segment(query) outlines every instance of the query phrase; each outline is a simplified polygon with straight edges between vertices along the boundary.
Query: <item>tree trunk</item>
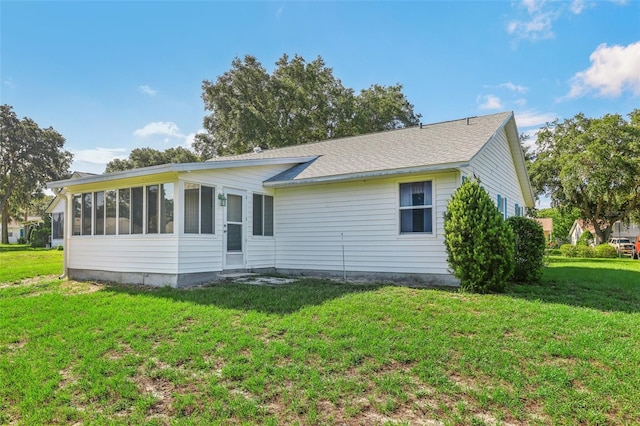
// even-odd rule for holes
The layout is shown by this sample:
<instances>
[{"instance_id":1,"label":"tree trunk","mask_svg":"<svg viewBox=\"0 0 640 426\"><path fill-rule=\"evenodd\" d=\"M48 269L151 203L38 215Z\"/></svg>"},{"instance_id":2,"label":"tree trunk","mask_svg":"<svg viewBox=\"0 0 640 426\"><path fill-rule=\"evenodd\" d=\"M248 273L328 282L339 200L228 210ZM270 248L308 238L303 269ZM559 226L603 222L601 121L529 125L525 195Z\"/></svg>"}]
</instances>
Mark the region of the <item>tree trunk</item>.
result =
<instances>
[{"instance_id":1,"label":"tree trunk","mask_svg":"<svg viewBox=\"0 0 640 426\"><path fill-rule=\"evenodd\" d=\"M4 244L9 244L8 236L8 232L9 214L8 202L5 202L2 209L2 228L1 243Z\"/></svg>"}]
</instances>

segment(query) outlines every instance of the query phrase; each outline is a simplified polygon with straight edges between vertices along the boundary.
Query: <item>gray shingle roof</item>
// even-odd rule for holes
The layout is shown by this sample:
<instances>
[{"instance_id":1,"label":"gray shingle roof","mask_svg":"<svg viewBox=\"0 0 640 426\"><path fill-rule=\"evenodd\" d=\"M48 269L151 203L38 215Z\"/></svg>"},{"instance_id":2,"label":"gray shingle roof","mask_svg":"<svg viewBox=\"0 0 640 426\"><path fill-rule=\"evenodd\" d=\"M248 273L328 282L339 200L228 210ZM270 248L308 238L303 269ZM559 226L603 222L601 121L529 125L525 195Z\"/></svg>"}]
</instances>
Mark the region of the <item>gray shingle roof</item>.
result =
<instances>
[{"instance_id":1,"label":"gray shingle roof","mask_svg":"<svg viewBox=\"0 0 640 426\"><path fill-rule=\"evenodd\" d=\"M496 114L469 118L457 120L402 129L335 139L253 153L215 158L208 161L218 161L317 156L315 160L295 167L275 177L270 181L294 181L384 171L388 171L441 165L467 163L513 115L510 111Z\"/></svg>"}]
</instances>

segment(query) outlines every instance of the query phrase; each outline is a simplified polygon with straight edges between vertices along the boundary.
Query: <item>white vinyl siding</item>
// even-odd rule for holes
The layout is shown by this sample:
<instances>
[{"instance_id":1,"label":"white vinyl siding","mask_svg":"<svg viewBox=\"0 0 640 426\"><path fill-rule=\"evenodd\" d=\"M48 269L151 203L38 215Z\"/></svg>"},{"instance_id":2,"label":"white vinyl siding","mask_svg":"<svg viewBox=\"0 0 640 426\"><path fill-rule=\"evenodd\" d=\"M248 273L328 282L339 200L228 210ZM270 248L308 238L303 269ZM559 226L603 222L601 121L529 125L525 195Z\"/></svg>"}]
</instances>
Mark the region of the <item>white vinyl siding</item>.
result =
<instances>
[{"instance_id":1,"label":"white vinyl siding","mask_svg":"<svg viewBox=\"0 0 640 426\"><path fill-rule=\"evenodd\" d=\"M243 200L246 205L244 220L246 229L253 230L253 197L249 194L258 193L273 196L275 191L262 185L264 181L288 169L292 165L278 165L274 166L259 166L234 169L192 172L187 175L181 175L180 179L184 179L182 186L192 183L203 185L215 186L217 194L224 194L224 188L238 189L248 191L249 196ZM179 256L179 273L191 273L211 271L221 271L223 267L223 220L217 220L215 224L214 235L183 234L180 239ZM275 238L254 237L250 232L246 232L242 242L246 256L246 265L247 269L258 268L273 268L275 264ZM224 207L220 206L220 200L215 196L214 201L215 217L222 218Z\"/></svg>"},{"instance_id":2,"label":"white vinyl siding","mask_svg":"<svg viewBox=\"0 0 640 426\"><path fill-rule=\"evenodd\" d=\"M506 220L514 210L516 204L523 207L525 203L515 168L514 163L504 130L500 130L480 151L472 160L469 167L462 170L462 175L479 177L482 185L496 204L496 207Z\"/></svg>"},{"instance_id":3,"label":"white vinyl siding","mask_svg":"<svg viewBox=\"0 0 640 426\"><path fill-rule=\"evenodd\" d=\"M69 268L76 269L139 273L177 273L177 238L170 234L161 235L143 235L118 238L113 237L107 238L79 238L70 240L72 245L69 260Z\"/></svg>"},{"instance_id":4,"label":"white vinyl siding","mask_svg":"<svg viewBox=\"0 0 640 426\"><path fill-rule=\"evenodd\" d=\"M448 200L456 186L458 176L454 173L405 178L405 182L433 181L433 215L434 225L432 234L419 233L399 235L399 181L395 179L370 180L366 182L340 183L302 187L278 188L276 192L275 224L277 231L277 268L340 271L344 267L345 271L448 274L443 241L443 214Z\"/></svg>"}]
</instances>

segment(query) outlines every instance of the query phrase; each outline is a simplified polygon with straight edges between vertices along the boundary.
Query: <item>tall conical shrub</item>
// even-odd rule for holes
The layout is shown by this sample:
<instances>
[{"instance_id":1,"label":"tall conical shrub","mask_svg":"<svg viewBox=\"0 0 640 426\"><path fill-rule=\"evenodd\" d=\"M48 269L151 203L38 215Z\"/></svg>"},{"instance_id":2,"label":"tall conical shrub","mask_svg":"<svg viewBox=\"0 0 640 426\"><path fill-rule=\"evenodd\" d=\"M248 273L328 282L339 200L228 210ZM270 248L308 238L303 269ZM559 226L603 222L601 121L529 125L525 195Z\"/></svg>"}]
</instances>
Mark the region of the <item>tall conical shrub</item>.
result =
<instances>
[{"instance_id":1,"label":"tall conical shrub","mask_svg":"<svg viewBox=\"0 0 640 426\"><path fill-rule=\"evenodd\" d=\"M508 280L514 270L514 235L511 229L506 223L487 193L476 180L466 179L453 195L448 204L445 214L445 242L449 267L453 275L459 279L462 290L483 293L504 291Z\"/></svg>"},{"instance_id":2,"label":"tall conical shrub","mask_svg":"<svg viewBox=\"0 0 640 426\"><path fill-rule=\"evenodd\" d=\"M514 216L507 219L507 224L510 226L514 233L515 250L514 259L515 268L510 280L515 282L531 284L539 282L543 272L545 249L545 238L542 226L539 223L532 219Z\"/></svg>"}]
</instances>

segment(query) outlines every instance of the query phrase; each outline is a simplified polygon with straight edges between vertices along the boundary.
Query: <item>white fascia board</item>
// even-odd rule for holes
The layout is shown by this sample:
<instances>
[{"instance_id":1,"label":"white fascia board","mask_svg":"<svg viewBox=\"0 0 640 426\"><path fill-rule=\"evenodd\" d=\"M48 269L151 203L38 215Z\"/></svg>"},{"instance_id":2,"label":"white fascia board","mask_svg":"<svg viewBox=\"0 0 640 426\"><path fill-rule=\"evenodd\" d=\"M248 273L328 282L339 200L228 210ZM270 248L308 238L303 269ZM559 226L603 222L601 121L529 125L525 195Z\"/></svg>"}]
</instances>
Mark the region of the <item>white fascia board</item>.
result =
<instances>
[{"instance_id":1,"label":"white fascia board","mask_svg":"<svg viewBox=\"0 0 640 426\"><path fill-rule=\"evenodd\" d=\"M457 171L470 165L466 162L460 162L456 163L452 163L396 169L389 169L374 171L362 172L338 175L316 177L312 178L297 179L278 181L266 181L262 183L266 187L284 187L296 185L308 185L338 182L343 182L356 181L366 179L381 178L421 173Z\"/></svg>"},{"instance_id":2,"label":"white fascia board","mask_svg":"<svg viewBox=\"0 0 640 426\"><path fill-rule=\"evenodd\" d=\"M262 158L258 159L226 160L198 162L192 163L174 163L129 170L110 173L63 180L51 182L47 184L47 188L51 189L90 183L105 182L126 178L139 177L169 172L185 172L257 166L288 164L299 164L308 162L317 158L317 156L310 156L306 157Z\"/></svg>"}]
</instances>

